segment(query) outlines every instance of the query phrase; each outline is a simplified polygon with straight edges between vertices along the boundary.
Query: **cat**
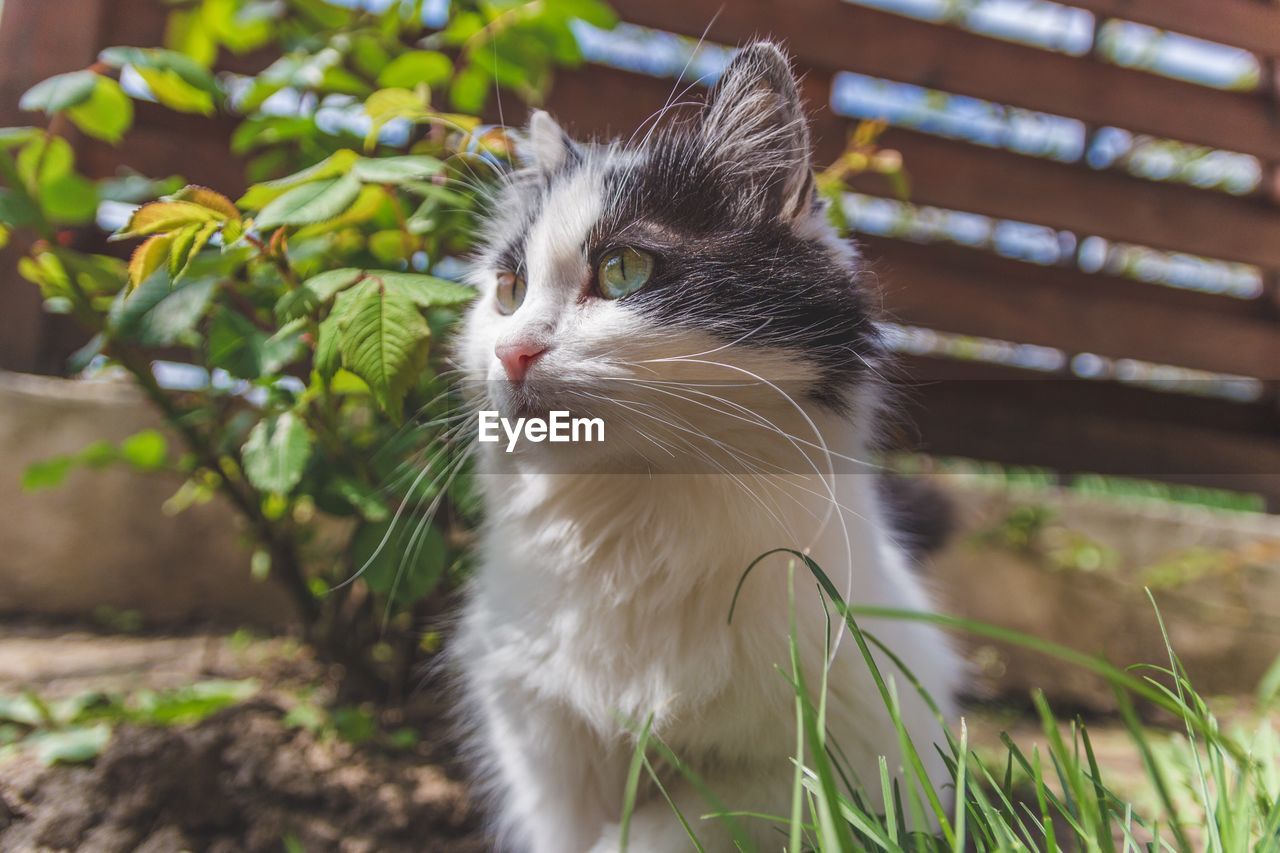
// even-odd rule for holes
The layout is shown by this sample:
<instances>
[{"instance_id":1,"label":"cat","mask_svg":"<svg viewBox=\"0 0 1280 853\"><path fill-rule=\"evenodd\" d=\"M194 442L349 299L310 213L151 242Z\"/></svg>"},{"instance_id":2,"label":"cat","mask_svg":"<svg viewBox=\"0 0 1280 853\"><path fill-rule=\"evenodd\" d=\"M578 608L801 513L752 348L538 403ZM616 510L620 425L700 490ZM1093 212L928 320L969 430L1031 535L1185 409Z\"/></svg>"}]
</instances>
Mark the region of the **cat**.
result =
<instances>
[{"instance_id":1,"label":"cat","mask_svg":"<svg viewBox=\"0 0 1280 853\"><path fill-rule=\"evenodd\" d=\"M779 46L763 41L739 49L693 119L658 123L637 141L574 142L546 112L534 112L519 144L520 163L497 192L469 277L480 295L463 321L455 356L476 407L524 417L559 408L604 419L604 443L477 447L477 479L485 505L476 569L451 645L472 749L500 848L545 853L618 851L626 782L639 730L645 726L697 776L697 783L655 758L661 789L644 775L629 824L628 850L650 853L693 849L676 809L708 851L730 850L744 837L764 851L784 844L777 827L761 819L702 818L716 809L790 815L797 730L789 638L811 688L829 661L826 729L867 791L880 791L879 756L901 777L899 736L856 643L829 612L808 568L789 553L774 553L756 564L728 618L738 582L752 561L779 547L809 554L853 604L927 611L931 602L892 531L871 464L888 362L864 268L855 250L832 229L814 184L808 127L789 60ZM945 636L926 622L867 618L860 623L899 656L950 719L963 668ZM903 720L937 789L951 777L935 746L947 747L942 725L899 670L881 655L878 665L896 687Z\"/></svg>"}]
</instances>

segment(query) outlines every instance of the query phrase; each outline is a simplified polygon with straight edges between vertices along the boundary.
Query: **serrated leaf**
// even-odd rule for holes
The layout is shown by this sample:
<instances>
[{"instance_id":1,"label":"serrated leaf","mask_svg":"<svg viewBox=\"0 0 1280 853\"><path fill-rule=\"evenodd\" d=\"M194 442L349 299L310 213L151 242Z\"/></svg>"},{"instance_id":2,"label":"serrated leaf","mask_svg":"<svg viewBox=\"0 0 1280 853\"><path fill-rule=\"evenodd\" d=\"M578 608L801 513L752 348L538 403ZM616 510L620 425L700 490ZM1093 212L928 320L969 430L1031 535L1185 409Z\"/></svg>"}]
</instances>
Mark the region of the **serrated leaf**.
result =
<instances>
[{"instance_id":1,"label":"serrated leaf","mask_svg":"<svg viewBox=\"0 0 1280 853\"><path fill-rule=\"evenodd\" d=\"M343 176L350 172L360 157L356 152L348 149L341 149L320 162L288 176L258 184L250 188L238 202L239 206L249 209L259 209L265 206L288 190L310 182Z\"/></svg>"},{"instance_id":2,"label":"serrated leaf","mask_svg":"<svg viewBox=\"0 0 1280 853\"><path fill-rule=\"evenodd\" d=\"M360 180L367 183L394 184L410 180L417 180L436 175L443 167L443 163L436 158L424 155L410 155L382 158L363 158L354 165L353 171Z\"/></svg>"},{"instance_id":3,"label":"serrated leaf","mask_svg":"<svg viewBox=\"0 0 1280 853\"><path fill-rule=\"evenodd\" d=\"M363 570L361 576L370 589L397 604L410 604L429 594L443 574L446 551L444 539L435 526L421 527L422 522L402 518L378 523L365 523L355 534L352 544L353 565Z\"/></svg>"},{"instance_id":4,"label":"serrated leaf","mask_svg":"<svg viewBox=\"0 0 1280 853\"><path fill-rule=\"evenodd\" d=\"M171 250L170 265L171 274L175 280L181 278L189 268L192 262L220 227L220 222L209 222L202 225L195 225L189 226L180 233L181 237L174 240Z\"/></svg>"},{"instance_id":5,"label":"serrated leaf","mask_svg":"<svg viewBox=\"0 0 1280 853\"><path fill-rule=\"evenodd\" d=\"M339 346L342 330L342 317L335 311L319 324L314 360L314 371L326 383L333 378L341 367L341 357Z\"/></svg>"},{"instance_id":6,"label":"serrated leaf","mask_svg":"<svg viewBox=\"0 0 1280 853\"><path fill-rule=\"evenodd\" d=\"M290 411L261 421L251 431L242 449L245 474L252 485L260 491L273 494L288 494L301 480L312 451L310 436L304 424Z\"/></svg>"},{"instance_id":7,"label":"serrated leaf","mask_svg":"<svg viewBox=\"0 0 1280 853\"><path fill-rule=\"evenodd\" d=\"M325 272L306 280L298 288L287 293L280 299L275 308L276 317L281 320L291 320L308 315L331 299L339 292L356 283L365 274L362 270L351 268L342 268Z\"/></svg>"},{"instance_id":8,"label":"serrated leaf","mask_svg":"<svg viewBox=\"0 0 1280 853\"><path fill-rule=\"evenodd\" d=\"M467 303L475 297L475 291L470 287L426 274L374 271L370 271L366 273L372 278L381 279L388 287L403 295L421 308L452 306Z\"/></svg>"},{"instance_id":9,"label":"serrated leaf","mask_svg":"<svg viewBox=\"0 0 1280 853\"><path fill-rule=\"evenodd\" d=\"M109 326L113 336L148 346L168 346L178 342L186 333L192 330L203 316L210 302L218 278L211 276L188 278L173 283L164 264L123 299L113 306L109 318Z\"/></svg>"},{"instance_id":10,"label":"serrated leaf","mask_svg":"<svg viewBox=\"0 0 1280 853\"><path fill-rule=\"evenodd\" d=\"M190 83L175 71L168 69L138 67L136 70L146 83L152 94L163 105L180 112L200 114L208 116L214 114L214 102L211 93Z\"/></svg>"},{"instance_id":11,"label":"serrated leaf","mask_svg":"<svg viewBox=\"0 0 1280 853\"><path fill-rule=\"evenodd\" d=\"M260 229L269 229L285 225L307 225L323 222L337 217L349 208L360 194L361 183L354 175L348 174L341 177L308 183L290 190L264 207L255 222Z\"/></svg>"},{"instance_id":12,"label":"serrated leaf","mask_svg":"<svg viewBox=\"0 0 1280 853\"><path fill-rule=\"evenodd\" d=\"M221 218L231 220L239 219L241 215L235 204L225 196L209 188L197 185L188 185L173 195L171 200L189 202L211 210Z\"/></svg>"},{"instance_id":13,"label":"serrated leaf","mask_svg":"<svg viewBox=\"0 0 1280 853\"><path fill-rule=\"evenodd\" d=\"M399 56L386 65L379 74L377 80L379 86L385 88L402 88L411 89L420 84L433 87L448 81L453 73L453 65L448 55L435 51L420 50L407 52Z\"/></svg>"},{"instance_id":14,"label":"serrated leaf","mask_svg":"<svg viewBox=\"0 0 1280 853\"><path fill-rule=\"evenodd\" d=\"M109 78L98 76L90 97L67 110L67 116L83 133L113 144L119 143L133 122L134 112L132 101L117 82Z\"/></svg>"},{"instance_id":15,"label":"serrated leaf","mask_svg":"<svg viewBox=\"0 0 1280 853\"><path fill-rule=\"evenodd\" d=\"M389 286L377 278L368 278L351 292L351 306L346 309L339 345L343 366L366 381L379 404L394 418L400 418L405 393L425 364L428 351L430 329L414 301L397 288Z\"/></svg>"},{"instance_id":16,"label":"serrated leaf","mask_svg":"<svg viewBox=\"0 0 1280 853\"><path fill-rule=\"evenodd\" d=\"M22 95L18 106L25 111L41 111L51 115L86 102L92 97L99 76L87 69L54 76L38 83Z\"/></svg>"},{"instance_id":17,"label":"serrated leaf","mask_svg":"<svg viewBox=\"0 0 1280 853\"><path fill-rule=\"evenodd\" d=\"M135 287L147 278L164 264L169 257L173 239L168 235L155 235L147 239L136 248L131 257L128 269L130 287Z\"/></svg>"},{"instance_id":18,"label":"serrated leaf","mask_svg":"<svg viewBox=\"0 0 1280 853\"><path fill-rule=\"evenodd\" d=\"M349 208L339 216L326 222L304 227L295 233L297 237L304 239L366 222L378 215L391 201L381 185L366 185Z\"/></svg>"},{"instance_id":19,"label":"serrated leaf","mask_svg":"<svg viewBox=\"0 0 1280 853\"><path fill-rule=\"evenodd\" d=\"M164 232L176 231L185 227L218 221L220 218L218 214L206 207L186 201L159 201L144 205L135 211L123 229L112 236L112 240L122 240Z\"/></svg>"}]
</instances>

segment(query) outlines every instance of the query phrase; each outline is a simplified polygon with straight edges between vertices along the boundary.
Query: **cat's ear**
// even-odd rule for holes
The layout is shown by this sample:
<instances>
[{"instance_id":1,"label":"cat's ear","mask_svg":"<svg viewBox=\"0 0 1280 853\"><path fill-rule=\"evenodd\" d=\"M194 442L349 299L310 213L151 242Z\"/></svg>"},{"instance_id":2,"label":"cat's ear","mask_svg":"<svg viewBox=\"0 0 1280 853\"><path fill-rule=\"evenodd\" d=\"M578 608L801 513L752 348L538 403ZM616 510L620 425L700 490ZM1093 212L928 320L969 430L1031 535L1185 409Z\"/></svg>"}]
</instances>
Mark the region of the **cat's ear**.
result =
<instances>
[{"instance_id":1,"label":"cat's ear","mask_svg":"<svg viewBox=\"0 0 1280 853\"><path fill-rule=\"evenodd\" d=\"M580 156L575 143L553 118L544 110L535 110L531 115L529 125L517 144L517 154L522 164L535 169L547 176L553 175Z\"/></svg>"},{"instance_id":2,"label":"cat's ear","mask_svg":"<svg viewBox=\"0 0 1280 853\"><path fill-rule=\"evenodd\" d=\"M751 182L756 190L766 195L771 214L792 220L807 212L812 200L812 170L809 132L797 83L786 54L773 42L756 42L738 51L711 92L701 118L701 130L708 155L726 163L738 175Z\"/></svg>"}]
</instances>

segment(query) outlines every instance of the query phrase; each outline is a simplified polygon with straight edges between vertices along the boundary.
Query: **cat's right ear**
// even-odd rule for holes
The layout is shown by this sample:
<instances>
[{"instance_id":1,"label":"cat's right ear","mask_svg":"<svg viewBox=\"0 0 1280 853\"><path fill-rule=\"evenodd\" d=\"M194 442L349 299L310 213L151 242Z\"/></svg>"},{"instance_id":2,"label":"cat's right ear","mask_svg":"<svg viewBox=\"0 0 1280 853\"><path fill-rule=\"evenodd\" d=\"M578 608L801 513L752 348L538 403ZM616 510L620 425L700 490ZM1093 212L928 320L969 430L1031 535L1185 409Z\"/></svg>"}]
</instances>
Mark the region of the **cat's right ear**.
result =
<instances>
[{"instance_id":1,"label":"cat's right ear","mask_svg":"<svg viewBox=\"0 0 1280 853\"><path fill-rule=\"evenodd\" d=\"M544 110L534 110L531 116L528 128L517 140L516 151L521 165L535 169L548 178L579 158L580 153L576 144L552 117Z\"/></svg>"}]
</instances>

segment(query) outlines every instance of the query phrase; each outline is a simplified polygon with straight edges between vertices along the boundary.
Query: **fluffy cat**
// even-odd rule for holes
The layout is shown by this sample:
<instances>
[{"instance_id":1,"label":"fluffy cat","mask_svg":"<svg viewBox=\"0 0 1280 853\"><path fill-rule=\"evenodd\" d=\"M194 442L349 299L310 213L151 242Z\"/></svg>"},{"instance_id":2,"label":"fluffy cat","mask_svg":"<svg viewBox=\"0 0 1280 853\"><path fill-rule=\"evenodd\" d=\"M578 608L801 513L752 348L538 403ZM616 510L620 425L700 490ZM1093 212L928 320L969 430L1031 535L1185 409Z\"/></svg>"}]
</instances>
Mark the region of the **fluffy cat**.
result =
<instances>
[{"instance_id":1,"label":"fluffy cat","mask_svg":"<svg viewBox=\"0 0 1280 853\"><path fill-rule=\"evenodd\" d=\"M828 661L827 729L868 791L879 791L878 756L900 769L899 739L853 638L832 626L809 572L783 553L762 560L743 586L731 624L726 617L743 569L770 549L795 548L812 556L851 602L926 611L928 598L892 535L869 456L875 435L884 353L857 255L831 228L813 188L809 133L789 61L775 45L758 42L738 52L694 120L668 124L631 143L575 143L546 113L534 113L522 145L523 166L503 184L471 275L481 295L465 321L457 356L477 406L516 416L561 409L605 419L607 441L594 445L480 445L478 481L487 505L477 570L452 648L466 697L464 709L501 846L540 853L617 850L624 788L638 728L644 723L700 777L724 809L784 815L791 811L795 725L789 642L793 624L806 681L817 684ZM949 715L961 666L942 633L923 623L866 619L861 623L898 655ZM629 850L651 853L692 849L676 814L655 785L643 785L630 826ZM714 808L680 773L655 761L663 786L708 851L735 849L724 820L700 819ZM946 744L941 727L899 671L881 659L885 677L894 676L905 722L935 783L949 777L933 744ZM762 849L780 849L782 835L766 821L738 818L737 828Z\"/></svg>"}]
</instances>

